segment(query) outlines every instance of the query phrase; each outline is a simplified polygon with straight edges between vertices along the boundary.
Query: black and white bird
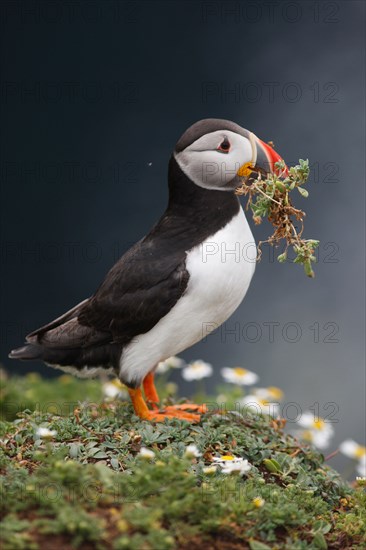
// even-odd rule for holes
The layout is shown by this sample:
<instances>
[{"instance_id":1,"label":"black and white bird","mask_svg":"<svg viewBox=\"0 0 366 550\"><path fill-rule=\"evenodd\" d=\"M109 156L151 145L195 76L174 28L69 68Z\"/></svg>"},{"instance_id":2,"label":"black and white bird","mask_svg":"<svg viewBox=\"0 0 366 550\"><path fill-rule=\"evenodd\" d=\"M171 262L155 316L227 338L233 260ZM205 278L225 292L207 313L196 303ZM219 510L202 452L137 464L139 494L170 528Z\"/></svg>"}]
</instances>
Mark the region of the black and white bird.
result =
<instances>
[{"instance_id":1,"label":"black and white bird","mask_svg":"<svg viewBox=\"0 0 366 550\"><path fill-rule=\"evenodd\" d=\"M205 408L192 405L158 408L159 399L154 384L154 372L158 363L189 348L229 318L242 301L247 291L255 269L255 245L253 236L235 191L241 185L242 179L259 172L267 174L276 170L275 163L281 159L273 149L247 130L232 122L218 119L204 119L190 126L178 141L170 159L168 172L169 200L165 212L149 233L125 253L109 272L95 293L58 318L28 335L24 346L11 351L10 358L25 360L41 360L51 366L81 377L91 377L102 371L115 374L128 388L136 414L142 418L157 421L173 416L197 422ZM140 387L144 389L146 402Z\"/></svg>"}]
</instances>

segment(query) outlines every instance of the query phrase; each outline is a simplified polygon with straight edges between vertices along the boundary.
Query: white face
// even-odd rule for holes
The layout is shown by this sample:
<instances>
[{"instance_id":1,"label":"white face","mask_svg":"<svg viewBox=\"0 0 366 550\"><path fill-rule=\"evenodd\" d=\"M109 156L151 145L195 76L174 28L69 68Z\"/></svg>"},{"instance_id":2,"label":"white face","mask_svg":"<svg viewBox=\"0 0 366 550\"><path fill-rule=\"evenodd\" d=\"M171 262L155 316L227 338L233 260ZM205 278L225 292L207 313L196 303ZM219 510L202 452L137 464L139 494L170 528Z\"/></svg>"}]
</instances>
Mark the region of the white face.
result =
<instances>
[{"instance_id":1,"label":"white face","mask_svg":"<svg viewBox=\"0 0 366 550\"><path fill-rule=\"evenodd\" d=\"M182 171L196 184L203 188L216 190L231 191L240 185L240 179L237 175L238 170L244 165L252 162L254 166L256 159L256 149L249 139L243 136L229 130L219 130L205 135L194 142L179 153L175 153L175 157Z\"/></svg>"}]
</instances>

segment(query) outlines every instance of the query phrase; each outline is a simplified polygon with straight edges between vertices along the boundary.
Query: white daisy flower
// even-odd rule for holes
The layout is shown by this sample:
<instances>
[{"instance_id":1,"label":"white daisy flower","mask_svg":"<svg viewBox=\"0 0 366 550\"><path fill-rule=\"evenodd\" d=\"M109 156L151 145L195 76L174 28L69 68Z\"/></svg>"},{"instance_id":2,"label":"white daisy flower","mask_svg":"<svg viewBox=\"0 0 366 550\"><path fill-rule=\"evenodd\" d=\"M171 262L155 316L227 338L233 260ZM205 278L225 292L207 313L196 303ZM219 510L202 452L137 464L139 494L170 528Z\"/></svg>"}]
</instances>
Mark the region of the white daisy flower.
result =
<instances>
[{"instance_id":1,"label":"white daisy flower","mask_svg":"<svg viewBox=\"0 0 366 550\"><path fill-rule=\"evenodd\" d=\"M257 388L253 389L253 394L262 399L264 399L268 401L280 401L282 400L284 395L282 390L278 387L270 386L271 387L263 388Z\"/></svg>"},{"instance_id":2,"label":"white daisy flower","mask_svg":"<svg viewBox=\"0 0 366 550\"><path fill-rule=\"evenodd\" d=\"M330 441L332 436L320 431L319 432L312 430L303 430L298 433L298 436L303 440L313 445L319 449L325 449L330 446Z\"/></svg>"},{"instance_id":3,"label":"white daisy flower","mask_svg":"<svg viewBox=\"0 0 366 550\"><path fill-rule=\"evenodd\" d=\"M253 372L246 369L240 367L230 368L226 367L221 370L222 377L224 378L226 382L235 384L240 385L251 385L256 383L259 378L257 374Z\"/></svg>"},{"instance_id":4,"label":"white daisy flower","mask_svg":"<svg viewBox=\"0 0 366 550\"><path fill-rule=\"evenodd\" d=\"M297 423L302 427L307 428L299 433L300 437L306 441L311 443L320 449L324 449L328 447L330 443L330 440L334 434L334 430L332 425L328 423L323 419L314 417L314 414L309 411L303 413Z\"/></svg>"},{"instance_id":5,"label":"white daisy flower","mask_svg":"<svg viewBox=\"0 0 366 550\"><path fill-rule=\"evenodd\" d=\"M55 430L50 430L49 428L45 427L38 427L36 431L36 437L40 439L50 439L54 438L57 434L57 431Z\"/></svg>"},{"instance_id":6,"label":"white daisy flower","mask_svg":"<svg viewBox=\"0 0 366 550\"><path fill-rule=\"evenodd\" d=\"M222 469L222 473L231 475L232 474L238 474L242 476L248 472L251 468L251 467L247 461L246 462L241 464L229 463L223 468Z\"/></svg>"},{"instance_id":7,"label":"white daisy flower","mask_svg":"<svg viewBox=\"0 0 366 550\"><path fill-rule=\"evenodd\" d=\"M153 459L155 457L155 453L151 450L146 448L147 447L141 447L139 454L139 457L143 458L141 459L149 460Z\"/></svg>"},{"instance_id":8,"label":"white daisy flower","mask_svg":"<svg viewBox=\"0 0 366 550\"><path fill-rule=\"evenodd\" d=\"M124 385L120 381L120 380L116 378L103 384L102 388L103 394L106 399L111 400L118 398L119 399L127 399L128 395L127 391Z\"/></svg>"},{"instance_id":9,"label":"white daisy flower","mask_svg":"<svg viewBox=\"0 0 366 550\"><path fill-rule=\"evenodd\" d=\"M239 462L243 461L244 459L240 457L236 457L233 455L222 455L218 457L213 457L213 461L219 464L220 465L225 464L232 461Z\"/></svg>"},{"instance_id":10,"label":"white daisy flower","mask_svg":"<svg viewBox=\"0 0 366 550\"><path fill-rule=\"evenodd\" d=\"M345 455L351 458L356 459L361 459L366 456L366 447L360 445L356 442L353 440L349 439L342 442L339 448L340 452Z\"/></svg>"},{"instance_id":11,"label":"white daisy flower","mask_svg":"<svg viewBox=\"0 0 366 550\"><path fill-rule=\"evenodd\" d=\"M213 371L212 365L208 363L201 360L197 360L191 363L190 363L184 368L182 372L182 376L185 380L189 381L202 379L211 376Z\"/></svg>"},{"instance_id":12,"label":"white daisy flower","mask_svg":"<svg viewBox=\"0 0 366 550\"><path fill-rule=\"evenodd\" d=\"M251 469L251 466L248 461L249 460L238 457L235 457L231 455L226 455L219 457L214 457L213 459L221 468L222 473L227 474L231 474L236 473L240 475L244 475L246 473Z\"/></svg>"},{"instance_id":13,"label":"white daisy flower","mask_svg":"<svg viewBox=\"0 0 366 550\"><path fill-rule=\"evenodd\" d=\"M359 459L356 469L357 469L357 473L365 480L366 480L366 454Z\"/></svg>"},{"instance_id":14,"label":"white daisy flower","mask_svg":"<svg viewBox=\"0 0 366 550\"><path fill-rule=\"evenodd\" d=\"M313 413L309 411L302 413L302 414L297 423L301 426L312 430L326 432L333 435L334 430L331 424L323 419L319 418L320 417L315 417Z\"/></svg>"},{"instance_id":15,"label":"white daisy flower","mask_svg":"<svg viewBox=\"0 0 366 550\"><path fill-rule=\"evenodd\" d=\"M201 456L201 454L197 446L193 444L189 445L188 445L185 450L185 456L188 458L197 458Z\"/></svg>"},{"instance_id":16,"label":"white daisy flower","mask_svg":"<svg viewBox=\"0 0 366 550\"><path fill-rule=\"evenodd\" d=\"M239 401L239 406L245 410L249 410L252 412L264 415L268 415L274 417L278 416L280 411L279 403L274 403L267 400L268 399L261 398L255 395L247 395Z\"/></svg>"},{"instance_id":17,"label":"white daisy flower","mask_svg":"<svg viewBox=\"0 0 366 550\"><path fill-rule=\"evenodd\" d=\"M162 374L173 368L181 368L184 366L185 362L184 360L176 356L172 356L164 361L158 363L158 365L156 371L158 374Z\"/></svg>"}]
</instances>

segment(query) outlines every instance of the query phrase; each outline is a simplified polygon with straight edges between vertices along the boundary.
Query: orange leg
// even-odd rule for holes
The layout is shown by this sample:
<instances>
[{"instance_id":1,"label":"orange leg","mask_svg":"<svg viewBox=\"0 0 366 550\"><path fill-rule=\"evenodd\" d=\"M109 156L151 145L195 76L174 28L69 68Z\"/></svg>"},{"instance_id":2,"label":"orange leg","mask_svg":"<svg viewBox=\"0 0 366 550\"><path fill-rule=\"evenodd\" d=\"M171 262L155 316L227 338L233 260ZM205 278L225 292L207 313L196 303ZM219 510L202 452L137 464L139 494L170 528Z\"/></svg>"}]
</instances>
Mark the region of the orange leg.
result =
<instances>
[{"instance_id":1,"label":"orange leg","mask_svg":"<svg viewBox=\"0 0 366 550\"><path fill-rule=\"evenodd\" d=\"M145 396L147 402L153 409L158 410L159 397L154 383L154 372L148 373L143 381L143 385Z\"/></svg>"},{"instance_id":2,"label":"orange leg","mask_svg":"<svg viewBox=\"0 0 366 550\"><path fill-rule=\"evenodd\" d=\"M200 415L190 413L179 410L173 410L157 412L156 410L149 410L145 401L142 395L142 392L140 388L135 389L128 389L129 393L136 415L143 419L158 422L163 422L167 418L176 418L183 419L190 422L200 422Z\"/></svg>"}]
</instances>

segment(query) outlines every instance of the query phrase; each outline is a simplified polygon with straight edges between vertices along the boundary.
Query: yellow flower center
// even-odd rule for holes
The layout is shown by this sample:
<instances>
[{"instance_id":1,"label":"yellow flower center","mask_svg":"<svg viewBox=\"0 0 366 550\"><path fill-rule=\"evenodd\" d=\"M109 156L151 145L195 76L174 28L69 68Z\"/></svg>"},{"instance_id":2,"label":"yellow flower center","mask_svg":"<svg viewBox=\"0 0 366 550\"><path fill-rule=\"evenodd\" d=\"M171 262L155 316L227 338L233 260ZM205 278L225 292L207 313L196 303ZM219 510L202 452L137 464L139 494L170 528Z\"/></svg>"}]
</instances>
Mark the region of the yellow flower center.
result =
<instances>
[{"instance_id":1,"label":"yellow flower center","mask_svg":"<svg viewBox=\"0 0 366 550\"><path fill-rule=\"evenodd\" d=\"M220 457L221 460L226 461L231 461L235 460L235 457L231 455L224 455Z\"/></svg>"},{"instance_id":2,"label":"yellow flower center","mask_svg":"<svg viewBox=\"0 0 366 550\"><path fill-rule=\"evenodd\" d=\"M366 447L360 446L355 450L355 456L358 458L362 458L365 454L366 456Z\"/></svg>"},{"instance_id":3,"label":"yellow flower center","mask_svg":"<svg viewBox=\"0 0 366 550\"><path fill-rule=\"evenodd\" d=\"M239 367L235 367L233 370L236 375L240 376L244 376L248 373L247 369L246 369Z\"/></svg>"},{"instance_id":4,"label":"yellow flower center","mask_svg":"<svg viewBox=\"0 0 366 550\"><path fill-rule=\"evenodd\" d=\"M313 425L315 429L319 430L324 429L325 425L325 424L324 420L318 419L320 420L314 421Z\"/></svg>"},{"instance_id":5,"label":"yellow flower center","mask_svg":"<svg viewBox=\"0 0 366 550\"><path fill-rule=\"evenodd\" d=\"M283 392L280 388L276 387L267 387L268 391L272 398L280 400L283 398Z\"/></svg>"},{"instance_id":6,"label":"yellow flower center","mask_svg":"<svg viewBox=\"0 0 366 550\"><path fill-rule=\"evenodd\" d=\"M253 502L254 506L259 508L263 506L265 501L260 497L255 497L252 502Z\"/></svg>"}]
</instances>

